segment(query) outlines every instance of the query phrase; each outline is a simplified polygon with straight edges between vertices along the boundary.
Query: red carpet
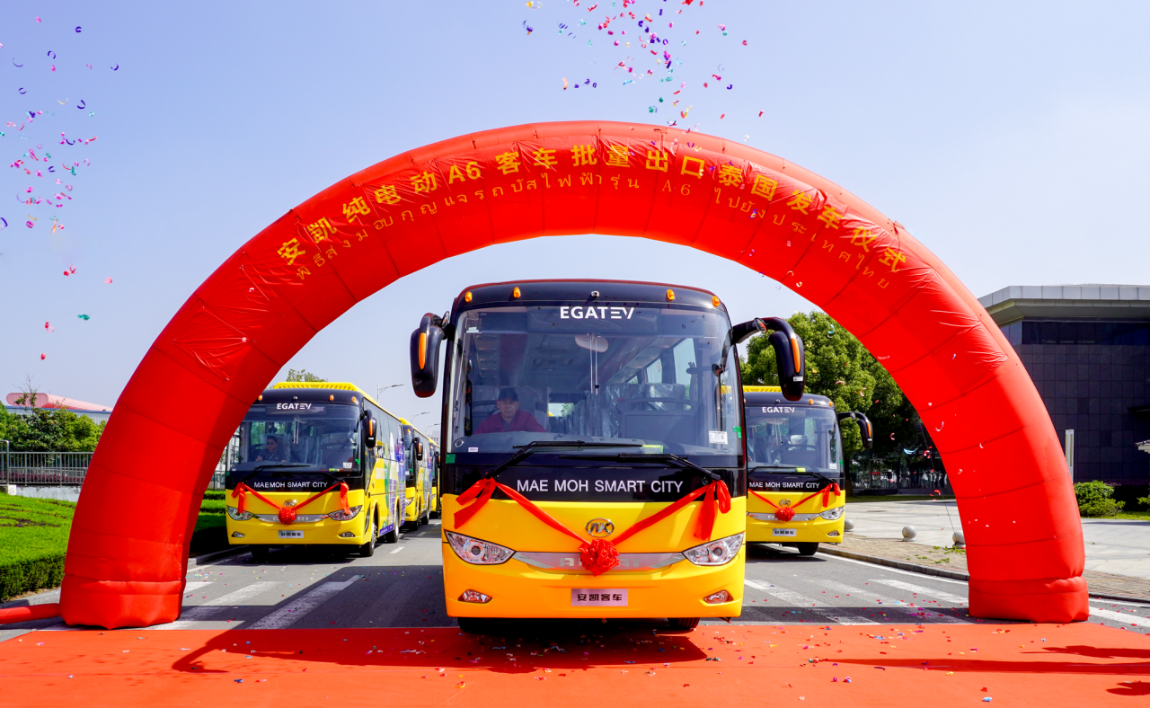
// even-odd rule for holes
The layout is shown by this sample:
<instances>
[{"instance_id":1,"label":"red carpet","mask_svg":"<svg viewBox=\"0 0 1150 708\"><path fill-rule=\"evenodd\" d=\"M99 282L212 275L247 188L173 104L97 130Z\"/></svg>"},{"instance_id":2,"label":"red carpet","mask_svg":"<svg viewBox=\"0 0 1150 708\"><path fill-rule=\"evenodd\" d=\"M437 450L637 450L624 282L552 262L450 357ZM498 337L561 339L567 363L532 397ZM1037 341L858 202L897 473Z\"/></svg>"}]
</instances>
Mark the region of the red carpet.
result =
<instances>
[{"instance_id":1,"label":"red carpet","mask_svg":"<svg viewBox=\"0 0 1150 708\"><path fill-rule=\"evenodd\" d=\"M565 706L584 708L605 700L612 706L788 705L805 706L974 706L991 697L993 706L1150 705L1150 636L1080 622L1070 625L943 625L702 627L684 635L606 628L605 636L566 634L555 650L545 640L462 636L453 629L34 632L0 644L0 694L9 706L306 706L490 706L494 707Z\"/></svg>"}]
</instances>

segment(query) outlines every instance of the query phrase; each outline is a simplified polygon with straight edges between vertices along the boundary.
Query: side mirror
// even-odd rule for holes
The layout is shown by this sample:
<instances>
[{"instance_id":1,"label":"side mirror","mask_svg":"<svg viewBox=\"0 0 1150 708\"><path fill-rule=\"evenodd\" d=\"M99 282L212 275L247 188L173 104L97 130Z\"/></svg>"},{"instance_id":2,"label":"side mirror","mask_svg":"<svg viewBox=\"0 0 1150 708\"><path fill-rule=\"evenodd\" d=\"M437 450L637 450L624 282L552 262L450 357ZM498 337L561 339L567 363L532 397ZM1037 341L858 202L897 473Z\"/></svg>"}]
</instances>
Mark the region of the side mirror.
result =
<instances>
[{"instance_id":1,"label":"side mirror","mask_svg":"<svg viewBox=\"0 0 1150 708\"><path fill-rule=\"evenodd\" d=\"M415 456L417 460L422 460L424 456L422 441L417 438L414 442L414 450Z\"/></svg>"},{"instance_id":2,"label":"side mirror","mask_svg":"<svg viewBox=\"0 0 1150 708\"><path fill-rule=\"evenodd\" d=\"M377 443L376 426L376 422L371 412L366 410L363 422L364 437L366 446L369 450L375 448Z\"/></svg>"},{"instance_id":3,"label":"side mirror","mask_svg":"<svg viewBox=\"0 0 1150 708\"><path fill-rule=\"evenodd\" d=\"M424 398L432 396L437 389L439 366L439 349L445 335L442 326L443 321L440 317L427 313L422 317L420 327L412 333L410 344L410 360L413 389L417 396Z\"/></svg>"},{"instance_id":4,"label":"side mirror","mask_svg":"<svg viewBox=\"0 0 1150 708\"><path fill-rule=\"evenodd\" d=\"M738 345L754 334L771 331L768 340L775 351L780 385L784 398L790 401L800 401L805 389L805 348L801 339L785 319L774 317L769 318L759 318L733 326L730 335L729 343ZM722 361L726 361L726 346L724 348Z\"/></svg>"},{"instance_id":5,"label":"side mirror","mask_svg":"<svg viewBox=\"0 0 1150 708\"><path fill-rule=\"evenodd\" d=\"M862 435L864 448L870 450L873 446L873 428L871 423L866 415L860 412L855 411L846 413L838 413L837 418L840 422L845 419L853 419L857 421Z\"/></svg>"}]
</instances>

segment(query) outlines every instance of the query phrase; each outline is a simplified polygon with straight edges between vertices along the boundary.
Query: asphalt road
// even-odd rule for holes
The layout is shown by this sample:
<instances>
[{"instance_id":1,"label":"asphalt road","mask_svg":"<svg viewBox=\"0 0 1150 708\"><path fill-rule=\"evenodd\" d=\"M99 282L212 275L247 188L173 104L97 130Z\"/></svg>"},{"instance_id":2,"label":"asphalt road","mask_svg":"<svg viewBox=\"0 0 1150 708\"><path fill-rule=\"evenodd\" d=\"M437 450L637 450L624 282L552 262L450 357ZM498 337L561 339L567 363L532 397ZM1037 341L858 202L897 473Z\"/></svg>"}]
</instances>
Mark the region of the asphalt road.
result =
<instances>
[{"instance_id":1,"label":"asphalt road","mask_svg":"<svg viewBox=\"0 0 1150 708\"><path fill-rule=\"evenodd\" d=\"M150 628L151 632L174 629L372 627L440 627L457 626L444 612L439 521L403 535L396 545L379 545L373 558L349 558L313 549L274 550L267 564L255 564L248 553L241 553L189 571L182 618L176 623ZM804 558L793 551L763 544L749 546L743 615L733 623L768 624L855 624L864 625L970 623L979 621L966 615L967 584L821 554ZM1150 635L1150 605L1091 600L1092 621ZM0 629L0 642L31 630L70 631L57 618ZM516 632L535 628L552 632L561 628L536 621L513 623ZM57 601L57 593L44 593L29 599L34 603ZM622 629L634 628L636 621L610 623ZM569 625L571 631L582 631L577 622ZM703 624L725 624L720 620L709 620ZM637 624L661 625L658 621Z\"/></svg>"}]
</instances>

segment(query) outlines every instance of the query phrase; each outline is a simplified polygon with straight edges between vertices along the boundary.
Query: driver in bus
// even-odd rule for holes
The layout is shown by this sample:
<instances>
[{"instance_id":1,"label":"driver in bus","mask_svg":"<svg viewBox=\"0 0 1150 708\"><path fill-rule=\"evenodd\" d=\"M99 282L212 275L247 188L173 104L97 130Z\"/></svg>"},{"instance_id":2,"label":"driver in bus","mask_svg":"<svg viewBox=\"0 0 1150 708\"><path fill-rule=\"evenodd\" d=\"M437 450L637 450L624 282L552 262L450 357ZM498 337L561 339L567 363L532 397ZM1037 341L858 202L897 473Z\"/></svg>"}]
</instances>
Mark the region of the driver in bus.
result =
<instances>
[{"instance_id":1,"label":"driver in bus","mask_svg":"<svg viewBox=\"0 0 1150 708\"><path fill-rule=\"evenodd\" d=\"M266 436L265 449L256 457L256 461L278 461L287 462L287 457L286 452L280 448L278 437L273 435Z\"/></svg>"},{"instance_id":2,"label":"driver in bus","mask_svg":"<svg viewBox=\"0 0 1150 708\"><path fill-rule=\"evenodd\" d=\"M501 432L546 432L542 425L528 412L519 410L519 402L518 395L514 388L507 387L500 390L496 404L498 410L480 424L473 434L485 434Z\"/></svg>"}]
</instances>

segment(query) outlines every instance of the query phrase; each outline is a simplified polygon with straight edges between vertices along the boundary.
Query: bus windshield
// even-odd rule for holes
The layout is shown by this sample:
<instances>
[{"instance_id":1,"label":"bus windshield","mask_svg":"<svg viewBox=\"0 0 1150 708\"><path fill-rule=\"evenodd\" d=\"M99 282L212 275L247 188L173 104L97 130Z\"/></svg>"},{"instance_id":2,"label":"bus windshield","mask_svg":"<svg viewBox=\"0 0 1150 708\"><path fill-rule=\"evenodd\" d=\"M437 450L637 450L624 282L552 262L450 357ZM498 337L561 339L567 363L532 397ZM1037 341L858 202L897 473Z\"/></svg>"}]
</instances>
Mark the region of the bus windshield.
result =
<instances>
[{"instance_id":1,"label":"bus windshield","mask_svg":"<svg viewBox=\"0 0 1150 708\"><path fill-rule=\"evenodd\" d=\"M490 307L464 311L458 318L453 355L449 452L509 452L532 441L575 440L634 444L636 452L666 452L675 454L741 456L735 349L729 348L726 363L720 360L730 325L723 311L705 308L597 301L593 303ZM620 449L587 449L586 453L617 455Z\"/></svg>"},{"instance_id":2,"label":"bus windshield","mask_svg":"<svg viewBox=\"0 0 1150 708\"><path fill-rule=\"evenodd\" d=\"M748 465L751 470L764 467L786 473L788 468L801 468L834 476L840 475L842 467L842 446L835 411L830 407L793 404L763 406L748 405L745 412L748 431Z\"/></svg>"},{"instance_id":3,"label":"bus windshield","mask_svg":"<svg viewBox=\"0 0 1150 708\"><path fill-rule=\"evenodd\" d=\"M237 463L233 467L233 472L270 468L281 462L285 471L328 470L350 470L356 467L360 410L356 405L328 403L281 402L256 404L251 407L239 428L240 445Z\"/></svg>"}]
</instances>

